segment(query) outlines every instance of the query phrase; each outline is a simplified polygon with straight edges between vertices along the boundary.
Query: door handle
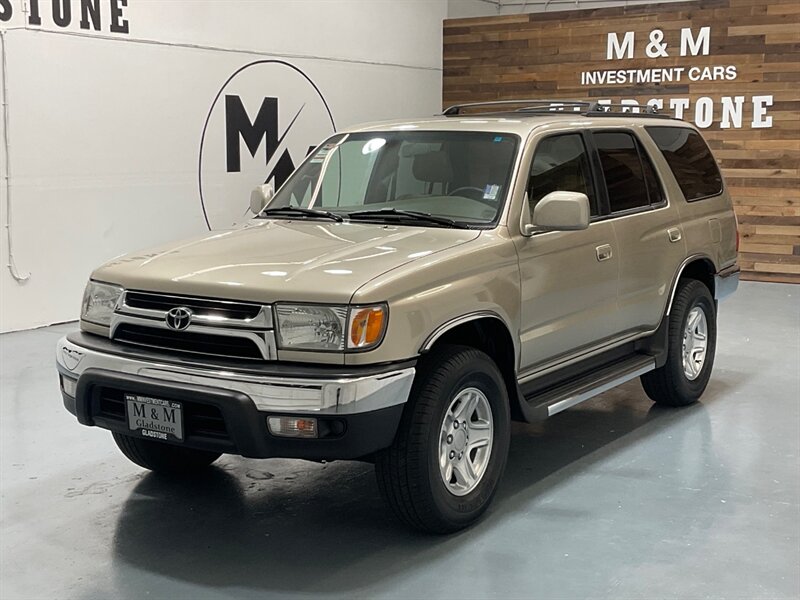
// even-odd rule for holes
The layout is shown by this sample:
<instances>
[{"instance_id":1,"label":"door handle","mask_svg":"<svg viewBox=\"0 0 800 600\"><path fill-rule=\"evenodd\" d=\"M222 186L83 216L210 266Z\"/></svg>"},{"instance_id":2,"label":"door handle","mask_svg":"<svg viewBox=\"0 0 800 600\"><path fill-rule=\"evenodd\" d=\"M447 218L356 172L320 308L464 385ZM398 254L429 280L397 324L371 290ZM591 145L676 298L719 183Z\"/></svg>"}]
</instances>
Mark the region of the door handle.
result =
<instances>
[{"instance_id":1,"label":"door handle","mask_svg":"<svg viewBox=\"0 0 800 600\"><path fill-rule=\"evenodd\" d=\"M596 252L597 260L600 262L607 260L611 258L613 254L611 245L605 244L600 246L596 247Z\"/></svg>"},{"instance_id":2,"label":"door handle","mask_svg":"<svg viewBox=\"0 0 800 600\"><path fill-rule=\"evenodd\" d=\"M670 242L674 243L680 241L682 238L682 234L680 229L676 227L667 230Z\"/></svg>"}]
</instances>

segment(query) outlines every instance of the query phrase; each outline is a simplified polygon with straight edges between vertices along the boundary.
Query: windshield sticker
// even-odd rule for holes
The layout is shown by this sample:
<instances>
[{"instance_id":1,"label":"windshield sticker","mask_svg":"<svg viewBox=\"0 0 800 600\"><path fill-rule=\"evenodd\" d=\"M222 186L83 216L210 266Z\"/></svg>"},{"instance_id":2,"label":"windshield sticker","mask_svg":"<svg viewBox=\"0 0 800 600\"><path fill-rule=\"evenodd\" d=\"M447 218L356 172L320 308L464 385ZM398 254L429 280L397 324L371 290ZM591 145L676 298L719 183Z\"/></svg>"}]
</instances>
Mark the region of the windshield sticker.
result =
<instances>
[{"instance_id":1,"label":"windshield sticker","mask_svg":"<svg viewBox=\"0 0 800 600\"><path fill-rule=\"evenodd\" d=\"M335 148L337 144L333 143L329 143L322 146L317 152L310 162L312 163L319 163L323 162L328 153Z\"/></svg>"},{"instance_id":2,"label":"windshield sticker","mask_svg":"<svg viewBox=\"0 0 800 600\"><path fill-rule=\"evenodd\" d=\"M484 189L483 200L491 200L495 201L499 192L500 186L495 184L487 184Z\"/></svg>"},{"instance_id":3,"label":"windshield sticker","mask_svg":"<svg viewBox=\"0 0 800 600\"><path fill-rule=\"evenodd\" d=\"M501 136L497 136L493 138L493 143L498 143L503 141L503 137Z\"/></svg>"}]
</instances>

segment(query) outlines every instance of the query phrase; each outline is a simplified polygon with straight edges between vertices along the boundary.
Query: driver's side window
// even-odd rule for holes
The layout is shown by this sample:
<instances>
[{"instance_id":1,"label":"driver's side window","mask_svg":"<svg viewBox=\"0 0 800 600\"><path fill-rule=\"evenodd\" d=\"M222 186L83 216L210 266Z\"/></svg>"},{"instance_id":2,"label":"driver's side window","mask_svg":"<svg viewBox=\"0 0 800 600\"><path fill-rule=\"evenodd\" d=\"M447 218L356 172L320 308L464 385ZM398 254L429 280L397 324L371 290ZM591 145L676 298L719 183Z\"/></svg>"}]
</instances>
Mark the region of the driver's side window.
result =
<instances>
[{"instance_id":1,"label":"driver's side window","mask_svg":"<svg viewBox=\"0 0 800 600\"><path fill-rule=\"evenodd\" d=\"M554 191L567 191L583 193L588 197L592 216L598 214L596 201L591 178L588 156L581 134L576 133L550 136L540 141L534 153L527 189L531 213L541 198Z\"/></svg>"}]
</instances>

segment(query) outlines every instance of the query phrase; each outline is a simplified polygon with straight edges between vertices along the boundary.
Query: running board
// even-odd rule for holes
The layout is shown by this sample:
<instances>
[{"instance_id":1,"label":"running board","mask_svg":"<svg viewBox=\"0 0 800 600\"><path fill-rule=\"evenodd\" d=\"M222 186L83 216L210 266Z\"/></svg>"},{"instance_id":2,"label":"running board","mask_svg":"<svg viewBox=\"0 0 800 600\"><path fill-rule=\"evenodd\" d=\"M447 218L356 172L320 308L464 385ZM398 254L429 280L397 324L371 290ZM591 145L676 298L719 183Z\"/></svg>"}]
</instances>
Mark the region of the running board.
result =
<instances>
[{"instance_id":1,"label":"running board","mask_svg":"<svg viewBox=\"0 0 800 600\"><path fill-rule=\"evenodd\" d=\"M626 382L655 369L656 365L654 357L640 354L629 357L611 365L593 371L577 379L537 394L532 398L530 404L535 403L537 411L547 411L547 417L551 416L605 392Z\"/></svg>"}]
</instances>

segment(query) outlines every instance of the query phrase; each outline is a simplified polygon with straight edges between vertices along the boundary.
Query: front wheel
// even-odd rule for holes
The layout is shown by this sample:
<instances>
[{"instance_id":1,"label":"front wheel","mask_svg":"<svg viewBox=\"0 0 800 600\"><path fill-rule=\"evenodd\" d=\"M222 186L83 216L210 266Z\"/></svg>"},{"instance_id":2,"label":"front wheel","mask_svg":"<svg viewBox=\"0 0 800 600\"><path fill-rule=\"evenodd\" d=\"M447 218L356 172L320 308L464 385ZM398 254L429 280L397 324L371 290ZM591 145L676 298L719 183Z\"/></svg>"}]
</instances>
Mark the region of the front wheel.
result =
<instances>
[{"instance_id":1,"label":"front wheel","mask_svg":"<svg viewBox=\"0 0 800 600\"><path fill-rule=\"evenodd\" d=\"M685 406L697 401L707 386L714 362L716 343L716 307L708 287L698 280L687 279L679 282L668 320L668 351L666 363L661 367L642 376L641 381L646 394L656 403L671 406Z\"/></svg>"},{"instance_id":2,"label":"front wheel","mask_svg":"<svg viewBox=\"0 0 800 600\"><path fill-rule=\"evenodd\" d=\"M510 435L510 416L508 395L501 373L490 357L483 352L463 346L448 346L433 351L421 361L409 400L393 444L376 457L376 473L381 494L402 521L419 530L437 533L453 532L468 526L478 519L490 504L506 464Z\"/></svg>"},{"instance_id":3,"label":"front wheel","mask_svg":"<svg viewBox=\"0 0 800 600\"><path fill-rule=\"evenodd\" d=\"M155 472L173 475L186 475L194 473L208 466L220 457L220 453L198 450L144 439L119 433L113 431L113 437L118 447L129 460L140 466Z\"/></svg>"}]
</instances>

